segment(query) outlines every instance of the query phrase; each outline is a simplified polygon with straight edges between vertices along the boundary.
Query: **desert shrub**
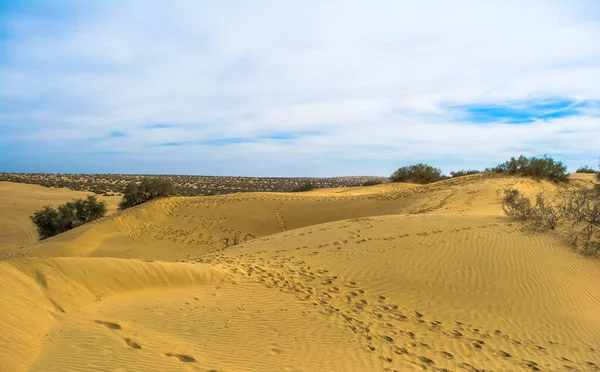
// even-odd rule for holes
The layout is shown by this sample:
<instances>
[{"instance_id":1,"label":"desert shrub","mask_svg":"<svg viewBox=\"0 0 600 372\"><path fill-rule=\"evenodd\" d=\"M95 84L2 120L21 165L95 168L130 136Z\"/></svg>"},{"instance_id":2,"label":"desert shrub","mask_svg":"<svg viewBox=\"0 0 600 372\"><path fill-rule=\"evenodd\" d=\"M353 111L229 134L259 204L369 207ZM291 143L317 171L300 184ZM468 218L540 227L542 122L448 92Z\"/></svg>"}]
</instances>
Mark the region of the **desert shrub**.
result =
<instances>
[{"instance_id":1,"label":"desert shrub","mask_svg":"<svg viewBox=\"0 0 600 372\"><path fill-rule=\"evenodd\" d=\"M547 202L542 194L537 194L535 205L517 190L511 189L504 192L503 207L505 214L519 220L528 222L539 228L556 229L560 221L568 223L571 230L571 241L573 246L586 255L600 255L600 192L596 190L572 191L564 191L559 194L559 204L552 205Z\"/></svg>"},{"instance_id":2,"label":"desert shrub","mask_svg":"<svg viewBox=\"0 0 600 372\"><path fill-rule=\"evenodd\" d=\"M442 174L440 168L436 168L432 166L421 163L418 164L399 168L389 177L392 182L410 182L422 184L425 184L439 181L445 178Z\"/></svg>"},{"instance_id":3,"label":"desert shrub","mask_svg":"<svg viewBox=\"0 0 600 372\"><path fill-rule=\"evenodd\" d=\"M48 206L44 206L39 210L34 213L30 218L36 227L39 235L40 239L44 239L58 234L65 231L62 225L62 219L57 210L53 208Z\"/></svg>"},{"instance_id":4,"label":"desert shrub","mask_svg":"<svg viewBox=\"0 0 600 372\"><path fill-rule=\"evenodd\" d=\"M84 199L78 199L59 206L57 209L46 206L35 212L30 218L35 225L41 239L45 239L100 218L106 214L106 203L96 200L96 196L91 195Z\"/></svg>"},{"instance_id":5,"label":"desert shrub","mask_svg":"<svg viewBox=\"0 0 600 372\"><path fill-rule=\"evenodd\" d=\"M531 209L531 201L517 190L515 189L505 190L502 206L505 214L514 218L518 220L527 220L529 217Z\"/></svg>"},{"instance_id":6,"label":"desert shrub","mask_svg":"<svg viewBox=\"0 0 600 372\"><path fill-rule=\"evenodd\" d=\"M597 171L592 168L588 166L585 166L578 168L575 173L580 173L595 174L599 172Z\"/></svg>"},{"instance_id":7,"label":"desert shrub","mask_svg":"<svg viewBox=\"0 0 600 372\"><path fill-rule=\"evenodd\" d=\"M489 167L485 168L483 172L486 173L501 173L505 171L505 169L503 165L499 165L494 167Z\"/></svg>"},{"instance_id":8,"label":"desert shrub","mask_svg":"<svg viewBox=\"0 0 600 372\"><path fill-rule=\"evenodd\" d=\"M563 193L561 197L561 206L563 215L571 224L571 228L575 229L571 236L574 247L579 248L583 253L596 255L600 254L600 192L597 190L585 190L583 191L573 191Z\"/></svg>"},{"instance_id":9,"label":"desert shrub","mask_svg":"<svg viewBox=\"0 0 600 372\"><path fill-rule=\"evenodd\" d=\"M534 157L528 158L522 155L517 158L512 157L510 160L495 167L486 169L486 171L499 172L499 173L520 174L524 176L530 176L539 179L548 179L555 182L562 182L568 180L567 168L562 162L553 160L553 158L545 156L541 158Z\"/></svg>"},{"instance_id":10,"label":"desert shrub","mask_svg":"<svg viewBox=\"0 0 600 372\"><path fill-rule=\"evenodd\" d=\"M529 217L531 221L534 226L544 228L548 228L553 230L557 228L558 221L561 216L560 210L558 207L551 205L547 203L543 194L539 193L536 197L536 202L529 213Z\"/></svg>"},{"instance_id":11,"label":"desert shrub","mask_svg":"<svg viewBox=\"0 0 600 372\"><path fill-rule=\"evenodd\" d=\"M502 205L505 214L518 220L530 222L534 226L540 228L548 228L554 230L557 226L559 219L561 215L559 207L548 204L542 193L537 194L535 204L532 204L531 200L515 189L505 190L505 194Z\"/></svg>"},{"instance_id":12,"label":"desert shrub","mask_svg":"<svg viewBox=\"0 0 600 372\"><path fill-rule=\"evenodd\" d=\"M478 170L460 170L455 172L450 172L451 177L453 178L465 176L474 174L478 174L482 172Z\"/></svg>"},{"instance_id":13,"label":"desert shrub","mask_svg":"<svg viewBox=\"0 0 600 372\"><path fill-rule=\"evenodd\" d=\"M255 238L257 238L252 234L248 233L243 236L241 232L237 231L238 232L234 232L230 231L228 235L222 238L223 246L225 248L227 248L231 246L237 245L243 242L245 243L246 242Z\"/></svg>"},{"instance_id":14,"label":"desert shrub","mask_svg":"<svg viewBox=\"0 0 600 372\"><path fill-rule=\"evenodd\" d=\"M156 198L161 197L175 195L175 187L172 181L168 179L154 178L143 178L140 183L132 182L127 185L123 191L123 196L119 206L120 211L143 203Z\"/></svg>"},{"instance_id":15,"label":"desert shrub","mask_svg":"<svg viewBox=\"0 0 600 372\"><path fill-rule=\"evenodd\" d=\"M360 185L363 186L373 186L378 185L383 183L382 181L376 180L367 180Z\"/></svg>"},{"instance_id":16,"label":"desert shrub","mask_svg":"<svg viewBox=\"0 0 600 372\"><path fill-rule=\"evenodd\" d=\"M300 185L293 188L292 191L293 192L304 192L313 190L317 187L311 182L304 182L304 183Z\"/></svg>"}]
</instances>

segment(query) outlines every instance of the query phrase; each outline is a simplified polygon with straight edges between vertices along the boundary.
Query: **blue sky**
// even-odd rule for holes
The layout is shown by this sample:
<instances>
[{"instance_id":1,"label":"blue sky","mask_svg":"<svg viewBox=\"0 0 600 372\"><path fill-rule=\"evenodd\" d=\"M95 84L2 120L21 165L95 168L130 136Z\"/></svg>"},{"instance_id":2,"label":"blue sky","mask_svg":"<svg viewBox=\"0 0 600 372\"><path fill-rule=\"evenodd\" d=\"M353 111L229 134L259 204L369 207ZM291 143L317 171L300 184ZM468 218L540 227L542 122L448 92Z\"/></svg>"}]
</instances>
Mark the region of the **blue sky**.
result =
<instances>
[{"instance_id":1,"label":"blue sky","mask_svg":"<svg viewBox=\"0 0 600 372\"><path fill-rule=\"evenodd\" d=\"M83 173L169 173L215 175L289 176L388 175L399 166L425 161L446 171L491 166L517 155L549 155L564 161L572 171L582 165L597 166L600 147L600 2L591 0L423 1L418 2L337 0L243 1L39 1L0 1L0 171Z\"/></svg>"}]
</instances>

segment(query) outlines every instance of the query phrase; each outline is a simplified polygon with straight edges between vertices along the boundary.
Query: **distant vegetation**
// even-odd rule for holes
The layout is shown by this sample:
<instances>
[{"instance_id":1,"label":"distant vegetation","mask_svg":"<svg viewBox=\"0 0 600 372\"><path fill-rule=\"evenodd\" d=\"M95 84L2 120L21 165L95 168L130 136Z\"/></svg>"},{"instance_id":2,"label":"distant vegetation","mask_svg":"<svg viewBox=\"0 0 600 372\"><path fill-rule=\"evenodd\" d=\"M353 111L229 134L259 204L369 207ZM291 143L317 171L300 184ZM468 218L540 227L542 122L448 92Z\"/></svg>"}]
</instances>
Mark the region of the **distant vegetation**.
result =
<instances>
[{"instance_id":1,"label":"distant vegetation","mask_svg":"<svg viewBox=\"0 0 600 372\"><path fill-rule=\"evenodd\" d=\"M368 181L388 182L388 177L368 176L355 176L320 178L246 177L210 176L170 175L142 175L120 174L54 174L32 173L28 174L16 173L0 173L0 181L6 181L41 185L46 187L55 188L63 187L78 191L87 191L106 196L120 195L125 187L132 182L140 182L145 178L158 178L170 180L174 185L177 195L184 196L205 196L236 193L241 192L290 192L302 182L312 182L316 188L333 188L359 186Z\"/></svg>"},{"instance_id":2,"label":"distant vegetation","mask_svg":"<svg viewBox=\"0 0 600 372\"><path fill-rule=\"evenodd\" d=\"M30 218L35 225L41 239L45 239L69 230L102 217L106 214L106 203L97 200L96 196L91 195L84 199L77 199L59 206L57 209L47 206L35 212Z\"/></svg>"},{"instance_id":3,"label":"distant vegetation","mask_svg":"<svg viewBox=\"0 0 600 372\"><path fill-rule=\"evenodd\" d=\"M143 178L140 183L134 182L128 184L123 192L123 196L122 200L119 204L119 209L121 210L129 208L159 197L171 196L177 194L174 185L171 180L159 178Z\"/></svg>"},{"instance_id":4,"label":"distant vegetation","mask_svg":"<svg viewBox=\"0 0 600 372\"><path fill-rule=\"evenodd\" d=\"M297 186L290 191L295 192L304 192L314 190L316 187L312 182L308 181Z\"/></svg>"},{"instance_id":5,"label":"distant vegetation","mask_svg":"<svg viewBox=\"0 0 600 372\"><path fill-rule=\"evenodd\" d=\"M478 170L460 170L458 171L454 171L450 172L451 177L454 178L470 175L482 173Z\"/></svg>"},{"instance_id":6,"label":"distant vegetation","mask_svg":"<svg viewBox=\"0 0 600 372\"><path fill-rule=\"evenodd\" d=\"M364 182L363 182L361 186L367 187L368 186L373 186L378 185L383 183L383 181L379 180L368 180Z\"/></svg>"},{"instance_id":7,"label":"distant vegetation","mask_svg":"<svg viewBox=\"0 0 600 372\"><path fill-rule=\"evenodd\" d=\"M427 164L419 163L419 164L398 168L390 177L391 182L409 182L421 184L425 184L439 181L446 178L446 177L442 175L440 168L436 168Z\"/></svg>"},{"instance_id":8,"label":"distant vegetation","mask_svg":"<svg viewBox=\"0 0 600 372\"><path fill-rule=\"evenodd\" d=\"M578 168L575 173L582 173L593 174L597 174L598 172L598 171L588 166L584 166L579 168Z\"/></svg>"},{"instance_id":9,"label":"distant vegetation","mask_svg":"<svg viewBox=\"0 0 600 372\"><path fill-rule=\"evenodd\" d=\"M486 169L486 172L491 172L515 174L519 174L523 176L530 176L537 179L548 179L555 182L562 182L568 180L567 168L562 162L553 160L553 158L545 156L541 158L533 157L529 158L522 155L517 158L512 157L510 160L495 167Z\"/></svg>"}]
</instances>

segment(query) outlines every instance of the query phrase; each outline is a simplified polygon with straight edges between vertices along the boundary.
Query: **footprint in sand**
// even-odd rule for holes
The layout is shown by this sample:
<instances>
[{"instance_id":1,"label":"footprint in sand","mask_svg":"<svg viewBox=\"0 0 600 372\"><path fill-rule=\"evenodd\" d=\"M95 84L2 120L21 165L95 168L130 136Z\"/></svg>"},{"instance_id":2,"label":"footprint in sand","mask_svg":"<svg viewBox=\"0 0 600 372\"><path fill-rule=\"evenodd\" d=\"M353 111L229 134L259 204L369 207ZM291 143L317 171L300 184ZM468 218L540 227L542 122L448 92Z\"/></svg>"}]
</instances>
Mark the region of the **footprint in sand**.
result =
<instances>
[{"instance_id":1,"label":"footprint in sand","mask_svg":"<svg viewBox=\"0 0 600 372\"><path fill-rule=\"evenodd\" d=\"M269 349L269 353L273 355L280 355L282 352L282 350L276 347L272 347Z\"/></svg>"},{"instance_id":2,"label":"footprint in sand","mask_svg":"<svg viewBox=\"0 0 600 372\"><path fill-rule=\"evenodd\" d=\"M454 359L453 353L452 355L451 353L444 351L441 352L441 353L445 358L450 359Z\"/></svg>"},{"instance_id":3,"label":"footprint in sand","mask_svg":"<svg viewBox=\"0 0 600 372\"><path fill-rule=\"evenodd\" d=\"M135 342L129 338L124 338L123 340L128 347L132 348L137 350L142 349L141 345Z\"/></svg>"},{"instance_id":4,"label":"footprint in sand","mask_svg":"<svg viewBox=\"0 0 600 372\"><path fill-rule=\"evenodd\" d=\"M102 325L110 329L115 330L121 330L122 328L119 324L111 322L97 320L93 321L98 324Z\"/></svg>"},{"instance_id":5,"label":"footprint in sand","mask_svg":"<svg viewBox=\"0 0 600 372\"><path fill-rule=\"evenodd\" d=\"M183 354L169 353L165 353L164 355L168 357L174 357L181 361L181 362L188 363L196 363L196 359L195 358L188 355Z\"/></svg>"}]
</instances>

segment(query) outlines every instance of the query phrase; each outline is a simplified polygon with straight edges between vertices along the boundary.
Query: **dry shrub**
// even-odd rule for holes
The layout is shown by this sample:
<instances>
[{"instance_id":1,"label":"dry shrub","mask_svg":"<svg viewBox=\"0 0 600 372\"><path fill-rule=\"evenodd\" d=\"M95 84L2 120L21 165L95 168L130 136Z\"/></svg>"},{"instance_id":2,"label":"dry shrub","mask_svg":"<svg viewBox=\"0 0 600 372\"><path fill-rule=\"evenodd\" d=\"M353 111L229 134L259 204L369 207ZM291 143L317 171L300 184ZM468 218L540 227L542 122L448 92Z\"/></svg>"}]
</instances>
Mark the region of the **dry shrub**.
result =
<instances>
[{"instance_id":1,"label":"dry shrub","mask_svg":"<svg viewBox=\"0 0 600 372\"><path fill-rule=\"evenodd\" d=\"M597 190L586 190L584 191L578 191L566 192L561 195L561 201L562 213L566 220L570 222L573 232L571 236L573 245L584 253L592 255L596 255L600 254L600 192Z\"/></svg>"},{"instance_id":2,"label":"dry shrub","mask_svg":"<svg viewBox=\"0 0 600 372\"><path fill-rule=\"evenodd\" d=\"M535 204L528 198L515 189L506 190L503 202L503 209L506 215L510 216L517 220L527 222L538 228L555 230L561 221L566 223L571 231L571 241L574 247L587 255L600 255L600 192L596 190L574 191L564 191L559 194L559 203L555 205L549 204L541 193L536 196Z\"/></svg>"}]
</instances>

